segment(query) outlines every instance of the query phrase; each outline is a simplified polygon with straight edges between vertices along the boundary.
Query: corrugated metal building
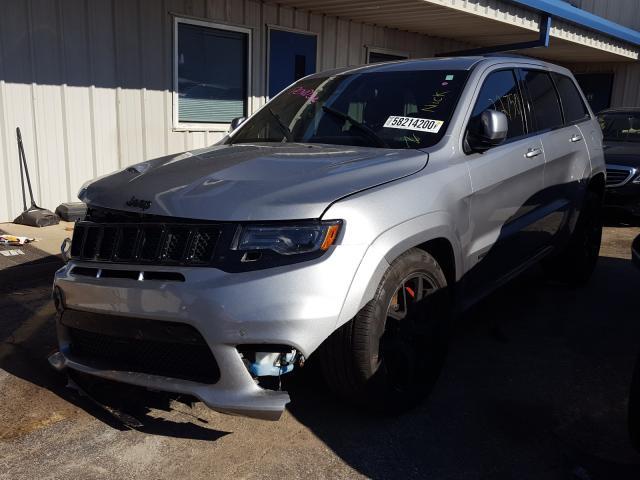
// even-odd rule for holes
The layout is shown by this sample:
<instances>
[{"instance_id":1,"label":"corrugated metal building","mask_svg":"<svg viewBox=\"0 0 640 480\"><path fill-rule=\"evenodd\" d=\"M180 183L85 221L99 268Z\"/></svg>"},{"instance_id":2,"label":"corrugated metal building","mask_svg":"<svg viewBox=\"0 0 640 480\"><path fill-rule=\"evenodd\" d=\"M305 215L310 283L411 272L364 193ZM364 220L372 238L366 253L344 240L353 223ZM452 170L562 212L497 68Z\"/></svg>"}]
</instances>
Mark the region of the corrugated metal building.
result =
<instances>
[{"instance_id":1,"label":"corrugated metal building","mask_svg":"<svg viewBox=\"0 0 640 480\"><path fill-rule=\"evenodd\" d=\"M610 78L613 84L612 91L611 106L640 106L640 62L625 62L610 64L600 64L596 62L580 64L573 64L569 65L576 73L586 73L595 76L599 75L603 78ZM570 3L577 7L608 19L635 30L640 30L640 2L636 0L571 0Z\"/></svg>"},{"instance_id":2,"label":"corrugated metal building","mask_svg":"<svg viewBox=\"0 0 640 480\"><path fill-rule=\"evenodd\" d=\"M595 96L593 102L640 106L640 32L640 11L635 0L571 0L574 7L558 0L280 0L0 0L0 197L0 221L12 220L22 209L15 127L21 128L37 201L51 210L63 201L73 201L80 186L87 180L143 160L211 144L223 136L233 115L254 113L272 93L299 76L315 71L388 59L428 57L457 50L536 40L547 16L552 18L548 48L529 49L523 52L570 66ZM628 28L607 21L585 11L619 22Z\"/></svg>"}]
</instances>

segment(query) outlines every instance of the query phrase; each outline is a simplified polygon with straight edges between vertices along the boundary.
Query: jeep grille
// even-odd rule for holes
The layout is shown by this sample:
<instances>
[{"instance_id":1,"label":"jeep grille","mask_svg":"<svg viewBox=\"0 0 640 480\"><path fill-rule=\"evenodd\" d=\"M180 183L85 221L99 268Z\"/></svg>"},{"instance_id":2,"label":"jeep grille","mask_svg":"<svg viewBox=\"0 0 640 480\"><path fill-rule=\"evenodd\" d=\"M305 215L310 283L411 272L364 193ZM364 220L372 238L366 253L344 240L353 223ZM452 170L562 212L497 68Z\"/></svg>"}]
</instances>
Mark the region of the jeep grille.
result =
<instances>
[{"instance_id":1,"label":"jeep grille","mask_svg":"<svg viewBox=\"0 0 640 480\"><path fill-rule=\"evenodd\" d=\"M100 223L84 221L76 224L72 240L71 257L80 260L102 262L117 262L131 264L177 265L207 265L211 263L220 234L220 227L212 225L161 223Z\"/></svg>"}]
</instances>

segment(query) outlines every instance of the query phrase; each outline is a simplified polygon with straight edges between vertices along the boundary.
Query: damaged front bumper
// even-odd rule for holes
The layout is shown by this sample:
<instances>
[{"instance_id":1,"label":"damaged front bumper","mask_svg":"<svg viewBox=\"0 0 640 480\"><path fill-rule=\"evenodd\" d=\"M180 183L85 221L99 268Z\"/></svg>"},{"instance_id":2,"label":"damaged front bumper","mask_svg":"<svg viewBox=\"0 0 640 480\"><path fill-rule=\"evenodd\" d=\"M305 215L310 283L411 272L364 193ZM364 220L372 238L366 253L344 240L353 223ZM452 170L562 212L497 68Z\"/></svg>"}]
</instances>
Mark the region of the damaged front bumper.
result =
<instances>
[{"instance_id":1,"label":"damaged front bumper","mask_svg":"<svg viewBox=\"0 0 640 480\"><path fill-rule=\"evenodd\" d=\"M158 390L192 395L200 400L210 408L223 413L240 415L267 420L278 420L290 399L288 393L263 389L257 385L247 371L243 363L235 361L234 352L228 352L229 362L225 363L227 369L215 385L210 385L184 380L134 372L98 368L90 366L75 359L68 353L60 351L49 357L50 364L59 371L69 368L85 373L107 379ZM217 356L224 363L226 357L224 353L217 351Z\"/></svg>"},{"instance_id":2,"label":"damaged front bumper","mask_svg":"<svg viewBox=\"0 0 640 480\"><path fill-rule=\"evenodd\" d=\"M241 352L245 346L258 347L257 351L268 352L287 346L307 357L333 332L352 279L363 253L359 247L341 246L322 259L260 271L230 274L213 268L162 267L71 261L56 273L54 288L59 297L58 335L60 351L50 358L50 363L59 370L68 368L107 379L159 390L193 395L215 411L277 421L289 400L288 393L261 388L252 372L259 375L265 364L248 365ZM196 331L214 358L219 374L214 380L204 381L138 369L128 365L88 361L86 355L78 355L73 346L73 327L63 321L65 312L75 312L75 317L92 316L118 318L123 325L143 321L172 325L188 325ZM146 271L140 275L134 274L142 268ZM281 366L283 373L291 370Z\"/></svg>"}]
</instances>

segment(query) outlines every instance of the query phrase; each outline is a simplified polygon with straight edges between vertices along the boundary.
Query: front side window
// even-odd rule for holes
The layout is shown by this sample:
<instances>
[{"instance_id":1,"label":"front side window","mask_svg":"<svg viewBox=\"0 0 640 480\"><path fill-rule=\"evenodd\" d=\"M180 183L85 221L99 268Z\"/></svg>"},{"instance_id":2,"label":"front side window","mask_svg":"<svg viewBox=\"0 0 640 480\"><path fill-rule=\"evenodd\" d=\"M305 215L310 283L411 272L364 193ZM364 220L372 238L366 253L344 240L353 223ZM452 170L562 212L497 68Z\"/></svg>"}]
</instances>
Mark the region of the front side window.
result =
<instances>
[{"instance_id":1,"label":"front side window","mask_svg":"<svg viewBox=\"0 0 640 480\"><path fill-rule=\"evenodd\" d=\"M531 70L524 70L524 80L528 90L532 106L537 131L543 131L553 129L563 125L563 120L562 113L556 91L550 75L546 72Z\"/></svg>"},{"instance_id":2,"label":"front side window","mask_svg":"<svg viewBox=\"0 0 640 480\"><path fill-rule=\"evenodd\" d=\"M406 149L429 147L436 144L444 135L468 75L466 71L423 70L419 71L391 71L365 72L304 79L293 85L269 103L240 127L230 140L231 143L264 142L294 142L334 144Z\"/></svg>"},{"instance_id":3,"label":"front side window","mask_svg":"<svg viewBox=\"0 0 640 480\"><path fill-rule=\"evenodd\" d=\"M508 128L507 139L515 138L525 134L525 118L522 99L513 70L501 70L490 73L484 82L477 99L470 120L470 127L473 128L480 122L480 117L483 112L488 109L500 111L505 114L508 120Z\"/></svg>"},{"instance_id":4,"label":"front side window","mask_svg":"<svg viewBox=\"0 0 640 480\"><path fill-rule=\"evenodd\" d=\"M574 82L568 77L564 75L554 73L553 75L561 100L566 122L571 123L578 122L589 118L589 112Z\"/></svg>"},{"instance_id":5,"label":"front side window","mask_svg":"<svg viewBox=\"0 0 640 480\"><path fill-rule=\"evenodd\" d=\"M177 118L179 123L196 124L223 124L231 122L235 117L247 116L248 54L249 33L221 28L217 28L181 21L177 21L176 65L177 83L175 87L177 96Z\"/></svg>"},{"instance_id":6,"label":"front side window","mask_svg":"<svg viewBox=\"0 0 640 480\"><path fill-rule=\"evenodd\" d=\"M598 119L603 132L604 141L633 142L640 143L640 112L612 112L599 115Z\"/></svg>"}]
</instances>

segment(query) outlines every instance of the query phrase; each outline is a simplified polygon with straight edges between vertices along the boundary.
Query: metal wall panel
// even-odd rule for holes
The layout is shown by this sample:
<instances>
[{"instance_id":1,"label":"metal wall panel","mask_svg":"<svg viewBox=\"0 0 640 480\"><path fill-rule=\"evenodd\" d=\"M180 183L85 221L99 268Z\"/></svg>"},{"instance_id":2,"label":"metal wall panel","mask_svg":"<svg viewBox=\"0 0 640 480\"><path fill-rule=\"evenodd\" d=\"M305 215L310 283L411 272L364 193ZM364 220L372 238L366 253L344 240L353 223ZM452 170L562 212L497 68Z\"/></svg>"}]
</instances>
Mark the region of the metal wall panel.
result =
<instances>
[{"instance_id":1,"label":"metal wall panel","mask_svg":"<svg viewBox=\"0 0 640 480\"><path fill-rule=\"evenodd\" d=\"M599 73L603 72L614 73L614 82L612 96L612 107L640 107L640 64L636 63L603 64L581 63L569 66L578 73ZM636 30L640 30L640 6L638 0L570 0L573 5L612 21Z\"/></svg>"},{"instance_id":2,"label":"metal wall panel","mask_svg":"<svg viewBox=\"0 0 640 480\"><path fill-rule=\"evenodd\" d=\"M2 103L2 110L0 119L3 135L1 171L4 176L2 184L8 208L19 209L22 203L20 185L15 131L17 125L21 128L26 153L34 184L34 193L42 197L42 191L40 179L39 161L35 131L34 101L34 87L32 81L34 77L33 41L31 37L31 7L25 2L13 2L11 9L4 7L0 16L0 45L2 53L0 85L0 103ZM6 158L12 158L11 166L6 162ZM52 18L56 18L55 13Z\"/></svg>"},{"instance_id":3,"label":"metal wall panel","mask_svg":"<svg viewBox=\"0 0 640 480\"><path fill-rule=\"evenodd\" d=\"M636 30L640 30L640 11L637 0L572 0L568 1L575 6L582 9L612 21Z\"/></svg>"},{"instance_id":4,"label":"metal wall panel","mask_svg":"<svg viewBox=\"0 0 640 480\"><path fill-rule=\"evenodd\" d=\"M576 73L614 73L614 78L611 101L611 107L640 107L640 65L637 63L630 64L626 63L617 64L580 63L576 64L567 64L566 66Z\"/></svg>"},{"instance_id":5,"label":"metal wall panel","mask_svg":"<svg viewBox=\"0 0 640 480\"><path fill-rule=\"evenodd\" d=\"M410 52L412 57L431 56L435 52L464 48L465 44L343 19L255 0L20 0L0 0L0 190L0 221L11 221L22 209L15 131L16 125L21 128L37 202L51 210L63 201L73 201L80 186L86 180L147 159L212 144L223 136L224 132L174 130L172 120L173 14L253 28L251 111L265 103L266 24L277 25L319 33L319 67L324 69L365 62L365 45Z\"/></svg>"}]
</instances>

